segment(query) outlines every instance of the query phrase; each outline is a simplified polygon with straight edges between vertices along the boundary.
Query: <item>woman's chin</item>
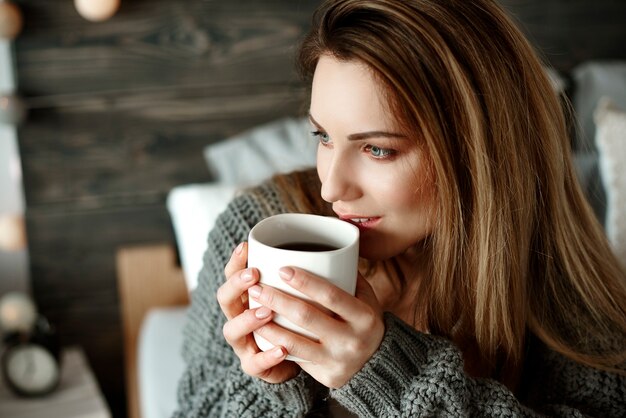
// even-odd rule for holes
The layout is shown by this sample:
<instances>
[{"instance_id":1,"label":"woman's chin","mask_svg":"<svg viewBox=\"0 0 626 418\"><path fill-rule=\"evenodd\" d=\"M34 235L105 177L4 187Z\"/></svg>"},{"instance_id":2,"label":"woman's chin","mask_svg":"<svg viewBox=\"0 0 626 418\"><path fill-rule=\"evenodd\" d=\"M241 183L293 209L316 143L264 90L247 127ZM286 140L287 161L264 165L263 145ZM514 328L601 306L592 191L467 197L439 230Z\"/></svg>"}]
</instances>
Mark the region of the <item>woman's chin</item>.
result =
<instances>
[{"instance_id":1,"label":"woman's chin","mask_svg":"<svg viewBox=\"0 0 626 418\"><path fill-rule=\"evenodd\" d=\"M382 261L387 260L393 257L398 254L392 254L387 250L380 248L373 248L370 246L365 245L361 245L359 249L359 255L360 257L370 261Z\"/></svg>"}]
</instances>

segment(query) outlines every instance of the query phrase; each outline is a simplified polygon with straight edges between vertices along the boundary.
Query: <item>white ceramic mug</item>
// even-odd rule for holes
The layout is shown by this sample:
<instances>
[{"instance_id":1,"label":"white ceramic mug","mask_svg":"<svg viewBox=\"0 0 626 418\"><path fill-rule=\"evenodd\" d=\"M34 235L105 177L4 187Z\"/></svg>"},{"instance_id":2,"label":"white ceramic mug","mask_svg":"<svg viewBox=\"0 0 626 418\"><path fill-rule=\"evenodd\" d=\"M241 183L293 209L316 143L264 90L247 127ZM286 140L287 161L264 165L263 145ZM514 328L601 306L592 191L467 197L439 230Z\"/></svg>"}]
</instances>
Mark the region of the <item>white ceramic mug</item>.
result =
<instances>
[{"instance_id":1,"label":"white ceramic mug","mask_svg":"<svg viewBox=\"0 0 626 418\"><path fill-rule=\"evenodd\" d=\"M308 214L289 213L272 216L261 221L250 231L248 239L248 267L256 267L260 272L260 283L277 288L284 292L309 301L308 297L286 284L277 273L281 267L292 266L301 268L326 279L330 282L352 295L355 295L356 281L358 272L359 230L353 225L335 218ZM316 335L294 324L282 316L275 314L273 321L283 327L315 340L319 339ZM255 341L261 350L268 351L275 346L255 333ZM250 298L249 303L251 309L261 306ZM287 360L301 361L301 359L288 355Z\"/></svg>"}]
</instances>

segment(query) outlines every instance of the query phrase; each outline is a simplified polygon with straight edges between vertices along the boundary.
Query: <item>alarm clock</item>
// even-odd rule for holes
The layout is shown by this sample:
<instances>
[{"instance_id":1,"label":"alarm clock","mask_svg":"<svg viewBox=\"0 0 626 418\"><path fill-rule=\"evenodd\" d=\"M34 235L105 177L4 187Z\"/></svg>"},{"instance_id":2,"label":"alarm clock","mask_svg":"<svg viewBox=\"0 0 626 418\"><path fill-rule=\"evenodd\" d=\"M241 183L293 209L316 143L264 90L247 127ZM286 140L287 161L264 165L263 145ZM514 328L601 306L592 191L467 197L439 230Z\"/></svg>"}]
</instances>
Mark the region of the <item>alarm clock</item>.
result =
<instances>
[{"instance_id":1,"label":"alarm clock","mask_svg":"<svg viewBox=\"0 0 626 418\"><path fill-rule=\"evenodd\" d=\"M60 352L55 330L49 324L45 318L39 317L31 333L14 332L8 335L4 341L5 348L1 359L2 373L7 386L17 395L27 397L43 396L54 390L60 382Z\"/></svg>"}]
</instances>

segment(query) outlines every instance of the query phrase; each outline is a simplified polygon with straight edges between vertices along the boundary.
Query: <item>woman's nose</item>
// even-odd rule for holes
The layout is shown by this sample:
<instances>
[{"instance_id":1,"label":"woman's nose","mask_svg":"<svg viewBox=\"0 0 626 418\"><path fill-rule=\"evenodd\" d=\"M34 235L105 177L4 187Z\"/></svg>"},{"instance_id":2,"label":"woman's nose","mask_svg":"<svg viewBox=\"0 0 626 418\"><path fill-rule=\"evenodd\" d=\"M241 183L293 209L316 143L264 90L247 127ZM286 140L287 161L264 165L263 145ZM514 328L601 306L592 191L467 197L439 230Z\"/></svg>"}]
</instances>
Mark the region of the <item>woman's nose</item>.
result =
<instances>
[{"instance_id":1,"label":"woman's nose","mask_svg":"<svg viewBox=\"0 0 626 418\"><path fill-rule=\"evenodd\" d=\"M334 158L324 167L319 167L324 171L319 173L322 184L321 191L321 197L326 201L330 203L341 201L350 201L359 197L359 189L356 183L356 174L347 159Z\"/></svg>"}]
</instances>

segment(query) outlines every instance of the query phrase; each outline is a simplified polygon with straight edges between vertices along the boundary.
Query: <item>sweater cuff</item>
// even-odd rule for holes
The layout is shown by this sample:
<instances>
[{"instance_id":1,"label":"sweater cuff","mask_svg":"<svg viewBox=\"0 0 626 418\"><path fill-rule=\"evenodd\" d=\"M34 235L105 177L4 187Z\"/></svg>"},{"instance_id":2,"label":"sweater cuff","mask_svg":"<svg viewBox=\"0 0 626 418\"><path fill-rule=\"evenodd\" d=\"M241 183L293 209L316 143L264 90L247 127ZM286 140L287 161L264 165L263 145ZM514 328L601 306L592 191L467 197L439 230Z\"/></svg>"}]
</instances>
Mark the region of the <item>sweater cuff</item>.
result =
<instances>
[{"instance_id":1,"label":"sweater cuff","mask_svg":"<svg viewBox=\"0 0 626 418\"><path fill-rule=\"evenodd\" d=\"M343 386L330 392L331 396L351 411L361 417L371 417L390 416L390 411L400 411L400 402L408 382L412 381L419 372L427 357L428 345L422 334L389 312L385 312L384 317L386 329L385 335L378 350L363 367L358 373Z\"/></svg>"},{"instance_id":2,"label":"sweater cuff","mask_svg":"<svg viewBox=\"0 0 626 418\"><path fill-rule=\"evenodd\" d=\"M306 412L311 409L315 399L318 384L310 375L302 370L297 376L285 382L275 384L266 382L260 379L254 379L259 391L269 397L273 402L290 411L296 416L304 416Z\"/></svg>"}]
</instances>

